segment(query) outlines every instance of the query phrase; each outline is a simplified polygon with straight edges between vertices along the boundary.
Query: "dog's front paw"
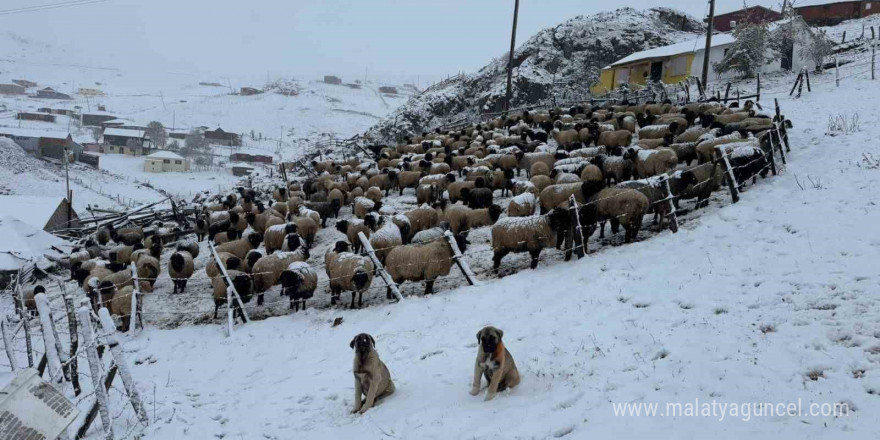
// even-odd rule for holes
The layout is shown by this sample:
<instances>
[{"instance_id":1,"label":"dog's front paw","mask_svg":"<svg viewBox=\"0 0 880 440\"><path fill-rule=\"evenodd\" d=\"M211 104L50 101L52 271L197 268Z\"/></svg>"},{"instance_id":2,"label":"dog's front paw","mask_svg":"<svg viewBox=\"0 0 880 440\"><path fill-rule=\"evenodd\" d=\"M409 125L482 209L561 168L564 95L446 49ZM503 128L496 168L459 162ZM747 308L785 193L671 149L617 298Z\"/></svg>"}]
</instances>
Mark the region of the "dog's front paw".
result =
<instances>
[{"instance_id":1,"label":"dog's front paw","mask_svg":"<svg viewBox=\"0 0 880 440\"><path fill-rule=\"evenodd\" d=\"M358 413L361 415L365 414L365 412L369 409L367 408L364 408L360 409Z\"/></svg>"},{"instance_id":2,"label":"dog's front paw","mask_svg":"<svg viewBox=\"0 0 880 440\"><path fill-rule=\"evenodd\" d=\"M469 393L473 396L477 396L478 395L480 391L479 388L472 388Z\"/></svg>"},{"instance_id":3,"label":"dog's front paw","mask_svg":"<svg viewBox=\"0 0 880 440\"><path fill-rule=\"evenodd\" d=\"M495 398L496 394L497 393L487 393L486 398L485 396L485 401L489 401Z\"/></svg>"},{"instance_id":4,"label":"dog's front paw","mask_svg":"<svg viewBox=\"0 0 880 440\"><path fill-rule=\"evenodd\" d=\"M359 413L362 410L359 408L355 408L353 409L352 409L350 413L353 414Z\"/></svg>"}]
</instances>

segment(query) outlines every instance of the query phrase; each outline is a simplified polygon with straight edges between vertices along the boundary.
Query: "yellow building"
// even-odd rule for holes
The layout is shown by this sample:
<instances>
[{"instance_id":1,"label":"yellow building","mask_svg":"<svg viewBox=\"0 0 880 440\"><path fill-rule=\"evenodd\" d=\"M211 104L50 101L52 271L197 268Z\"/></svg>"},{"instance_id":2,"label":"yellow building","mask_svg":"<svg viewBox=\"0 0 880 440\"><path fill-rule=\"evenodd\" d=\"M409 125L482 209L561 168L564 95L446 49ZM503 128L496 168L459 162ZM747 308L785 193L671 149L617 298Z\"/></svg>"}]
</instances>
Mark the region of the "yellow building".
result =
<instances>
[{"instance_id":1,"label":"yellow building","mask_svg":"<svg viewBox=\"0 0 880 440\"><path fill-rule=\"evenodd\" d=\"M605 94L623 84L629 84L631 88L636 89L646 84L648 80L670 84L675 84L701 71L705 46L705 36L697 39L635 53L615 62L601 71L599 81L590 88L591 93L598 95ZM713 36L710 58L710 65L723 58L725 50L734 42L734 38L729 34L718 34Z\"/></svg>"},{"instance_id":2,"label":"yellow building","mask_svg":"<svg viewBox=\"0 0 880 440\"><path fill-rule=\"evenodd\" d=\"M188 160L173 152L172 151L158 151L149 155L144 158L144 172L184 172L190 170L190 165Z\"/></svg>"}]
</instances>

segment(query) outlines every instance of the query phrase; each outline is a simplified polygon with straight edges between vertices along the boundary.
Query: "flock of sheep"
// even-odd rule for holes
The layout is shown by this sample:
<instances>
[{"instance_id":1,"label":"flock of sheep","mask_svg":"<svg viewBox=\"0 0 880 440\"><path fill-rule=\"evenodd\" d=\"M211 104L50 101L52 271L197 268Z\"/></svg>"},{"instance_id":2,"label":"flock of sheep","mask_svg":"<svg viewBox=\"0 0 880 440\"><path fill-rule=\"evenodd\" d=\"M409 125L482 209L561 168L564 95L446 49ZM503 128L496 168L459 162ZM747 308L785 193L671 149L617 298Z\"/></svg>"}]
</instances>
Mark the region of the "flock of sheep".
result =
<instances>
[{"instance_id":1,"label":"flock of sheep","mask_svg":"<svg viewBox=\"0 0 880 440\"><path fill-rule=\"evenodd\" d=\"M364 234L379 261L395 283L425 282L425 294L433 293L435 280L449 274L455 259L450 234L461 253L466 255L472 230L491 229L490 246L495 271L509 253L528 253L534 269L544 248L561 248L574 218L569 208L570 196L578 202L575 212L586 240L609 221L613 235L623 226L625 242L636 240L645 215L652 213L659 229L670 210L669 195L676 206L682 200L697 199L697 208L706 204L711 193L720 188L725 175L714 154L721 145L739 184L766 174L772 118L757 113L751 101L742 106L708 102L679 106L664 104L584 106L538 112L523 112L451 132L438 130L407 138L401 145L368 147L375 157L312 162L308 175L287 183L267 182L215 196L201 206L191 225L157 224L147 228L102 226L85 244L70 255L71 275L97 307L106 306L128 327L134 281L130 267L135 264L140 292L151 293L158 278L166 271L176 294L187 292L187 283L193 276L211 280L215 319L219 307L227 302L227 279L246 304L256 295L259 306L265 293L280 283L280 294L289 298L290 309L299 310L322 284L329 290L331 304L337 304L343 292L351 292L350 307L363 305L363 293L371 288L377 268L358 236ZM228 279L202 242L212 242ZM180 230L195 229L195 238L176 241ZM414 194L415 206L401 195ZM327 251L311 258L320 245ZM31 307L30 292L24 300Z\"/></svg>"}]
</instances>

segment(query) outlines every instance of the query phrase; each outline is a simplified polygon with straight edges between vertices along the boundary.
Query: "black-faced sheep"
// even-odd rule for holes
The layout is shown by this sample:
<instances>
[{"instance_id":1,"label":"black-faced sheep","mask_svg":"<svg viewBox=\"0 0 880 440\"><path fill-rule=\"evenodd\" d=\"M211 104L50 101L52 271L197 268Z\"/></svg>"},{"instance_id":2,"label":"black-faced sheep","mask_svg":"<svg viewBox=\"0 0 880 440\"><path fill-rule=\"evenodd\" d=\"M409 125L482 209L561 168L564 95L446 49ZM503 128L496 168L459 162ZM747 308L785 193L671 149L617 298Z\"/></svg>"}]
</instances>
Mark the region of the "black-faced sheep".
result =
<instances>
[{"instance_id":1,"label":"black-faced sheep","mask_svg":"<svg viewBox=\"0 0 880 440\"><path fill-rule=\"evenodd\" d=\"M646 178L667 173L675 169L678 162L678 158L673 150L666 148L662 148L654 150L646 150L635 148L629 148L623 157L633 161L634 165L634 175L639 178Z\"/></svg>"},{"instance_id":2,"label":"black-faced sheep","mask_svg":"<svg viewBox=\"0 0 880 440\"><path fill-rule=\"evenodd\" d=\"M482 177L475 179L474 187L473 189L465 188L461 191L462 198L469 207L476 209L485 208L492 205L493 197L493 189L486 187L486 182Z\"/></svg>"},{"instance_id":3,"label":"black-faced sheep","mask_svg":"<svg viewBox=\"0 0 880 440\"><path fill-rule=\"evenodd\" d=\"M581 191L581 182L573 183L553 185L548 186L540 193L539 198L542 213L546 214L564 202L567 206L570 196L574 195L578 203L585 203Z\"/></svg>"},{"instance_id":4,"label":"black-faced sheep","mask_svg":"<svg viewBox=\"0 0 880 440\"><path fill-rule=\"evenodd\" d=\"M531 268L536 269L541 251L545 248L552 248L557 240L557 234L565 234L569 223L567 210L555 208L547 215L524 217L509 217L499 220L492 228L493 269L497 272L503 258L510 253L517 253L528 252L531 257Z\"/></svg>"},{"instance_id":5,"label":"black-faced sheep","mask_svg":"<svg viewBox=\"0 0 880 440\"><path fill-rule=\"evenodd\" d=\"M507 213L509 217L527 217L535 214L537 209L537 197L532 193L526 192L511 199L508 208Z\"/></svg>"},{"instance_id":6,"label":"black-faced sheep","mask_svg":"<svg viewBox=\"0 0 880 440\"><path fill-rule=\"evenodd\" d=\"M395 247L388 253L385 264L385 268L395 283L401 284L406 281L425 281L425 295L433 293L433 286L437 277L448 275L454 262L453 258L453 252L449 243L445 240L436 240L426 243ZM461 235L456 235L455 239L460 252L466 252L467 240Z\"/></svg>"},{"instance_id":7,"label":"black-faced sheep","mask_svg":"<svg viewBox=\"0 0 880 440\"><path fill-rule=\"evenodd\" d=\"M227 273L236 292L244 303L249 302L253 294L253 283L250 275L235 269L229 269ZM215 305L214 318L216 320L219 306L227 303L227 289L226 282L224 277L218 277L211 280L213 291L213 297ZM233 314L236 314L244 320L244 316L243 312L236 303L233 309Z\"/></svg>"},{"instance_id":8,"label":"black-faced sheep","mask_svg":"<svg viewBox=\"0 0 880 440\"><path fill-rule=\"evenodd\" d=\"M267 254L271 254L281 249L284 243L284 238L289 234L297 233L297 226L294 222L281 225L275 225L268 228L265 232L263 242Z\"/></svg>"},{"instance_id":9,"label":"black-faced sheep","mask_svg":"<svg viewBox=\"0 0 880 440\"><path fill-rule=\"evenodd\" d=\"M244 259L246 255L250 250L258 248L262 242L263 239L262 234L254 232L243 238L220 245L216 247L216 252L227 252L234 255L240 259Z\"/></svg>"},{"instance_id":10,"label":"black-faced sheep","mask_svg":"<svg viewBox=\"0 0 880 440\"><path fill-rule=\"evenodd\" d=\"M584 198L588 199L590 204L596 205L597 211L597 217L593 223L605 221L610 221L612 233L616 234L620 226L624 226L625 232L625 242L629 243L635 239L641 227L643 219L650 206L648 198L638 191L613 187L602 189L597 185L590 183L584 183L582 191Z\"/></svg>"},{"instance_id":11,"label":"black-faced sheep","mask_svg":"<svg viewBox=\"0 0 880 440\"><path fill-rule=\"evenodd\" d=\"M299 246L290 251L284 252L279 252L272 255L264 256L257 261L252 268L252 272L254 291L258 296L257 301L258 306L263 304L263 294L273 286L279 282L281 273L286 268L292 263L297 262L305 262L309 256L308 250L303 246ZM295 234L289 234L290 240L295 246L301 239Z\"/></svg>"},{"instance_id":12,"label":"black-faced sheep","mask_svg":"<svg viewBox=\"0 0 880 440\"><path fill-rule=\"evenodd\" d=\"M362 306L362 293L369 288L373 279L374 266L369 258L348 252L349 247L347 243L340 241L325 256L325 267L331 291L331 304L336 304L343 291L352 291L352 297L351 308L355 308L355 297L359 296L358 306Z\"/></svg>"},{"instance_id":13,"label":"black-faced sheep","mask_svg":"<svg viewBox=\"0 0 880 440\"><path fill-rule=\"evenodd\" d=\"M383 217L380 222L380 226L374 233L369 236L369 242L380 262L384 263L386 257L392 248L403 245L403 234L400 228L388 217Z\"/></svg>"},{"instance_id":14,"label":"black-faced sheep","mask_svg":"<svg viewBox=\"0 0 880 440\"><path fill-rule=\"evenodd\" d=\"M173 294L182 293L184 292L189 278L193 275L194 269L193 257L190 253L184 250L179 250L171 255L168 266L168 272L174 286Z\"/></svg>"},{"instance_id":15,"label":"black-faced sheep","mask_svg":"<svg viewBox=\"0 0 880 440\"><path fill-rule=\"evenodd\" d=\"M304 262L293 262L280 274L281 292L281 296L288 296L290 301L290 307L294 312L298 311L301 303L303 311L306 307L306 300L313 297L314 292L317 287L318 277L314 269Z\"/></svg>"}]
</instances>

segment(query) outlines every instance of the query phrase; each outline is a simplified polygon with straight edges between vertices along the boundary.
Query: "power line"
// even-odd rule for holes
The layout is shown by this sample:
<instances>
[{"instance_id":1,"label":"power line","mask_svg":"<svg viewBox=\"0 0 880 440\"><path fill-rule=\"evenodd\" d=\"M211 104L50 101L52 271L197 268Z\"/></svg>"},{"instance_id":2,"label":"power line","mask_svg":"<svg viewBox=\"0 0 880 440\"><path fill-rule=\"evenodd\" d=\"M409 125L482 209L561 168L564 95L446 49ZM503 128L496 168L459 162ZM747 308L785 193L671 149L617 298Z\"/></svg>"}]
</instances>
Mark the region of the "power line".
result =
<instances>
[{"instance_id":1,"label":"power line","mask_svg":"<svg viewBox=\"0 0 880 440\"><path fill-rule=\"evenodd\" d=\"M108 2L112 0L73 0L64 2L44 5L40 5L4 10L0 10L0 15L8 15L20 13L31 12L67 7L86 5L90 4Z\"/></svg>"}]
</instances>

